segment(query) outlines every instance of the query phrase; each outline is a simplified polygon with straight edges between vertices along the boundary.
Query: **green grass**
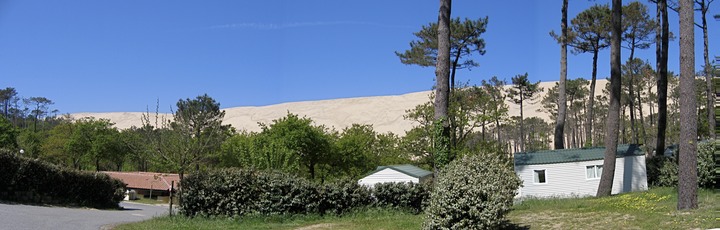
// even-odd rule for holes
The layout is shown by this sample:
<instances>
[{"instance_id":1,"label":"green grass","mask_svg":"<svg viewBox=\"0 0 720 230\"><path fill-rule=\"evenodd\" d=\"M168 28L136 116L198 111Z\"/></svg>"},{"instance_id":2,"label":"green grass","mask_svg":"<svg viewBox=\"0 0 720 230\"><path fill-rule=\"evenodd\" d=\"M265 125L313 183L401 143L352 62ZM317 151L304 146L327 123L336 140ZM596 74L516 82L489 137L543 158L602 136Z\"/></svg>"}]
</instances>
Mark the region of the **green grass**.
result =
<instances>
[{"instance_id":1,"label":"green grass","mask_svg":"<svg viewBox=\"0 0 720 230\"><path fill-rule=\"evenodd\" d=\"M603 198L556 199L536 200L527 200L520 204L514 206L514 210L507 216L510 222L520 227L528 227L532 229L596 229L600 225L604 229L686 229L699 228L703 229L720 227L720 195L719 191L700 190L698 197L699 209L691 211L677 211L677 191L673 188L655 188L645 192L629 193Z\"/></svg>"},{"instance_id":2,"label":"green grass","mask_svg":"<svg viewBox=\"0 0 720 230\"><path fill-rule=\"evenodd\" d=\"M645 192L630 193L603 198L553 199L527 200L514 206L512 211L507 216L512 227L524 229L647 229L704 229L720 227L720 191L699 190L699 209L681 212L676 210L677 200L677 191L672 188L655 188ZM143 222L120 225L115 229L281 229L299 229L308 230L331 229L420 229L424 215L415 215L395 210L369 209L348 214L341 217L333 216L300 215L296 216L247 217L239 219L221 218L187 218L180 216L157 218Z\"/></svg>"},{"instance_id":3,"label":"green grass","mask_svg":"<svg viewBox=\"0 0 720 230\"><path fill-rule=\"evenodd\" d=\"M393 210L369 209L370 210L359 211L347 214L340 217L336 216L301 215L291 216L264 216L246 217L241 219L223 218L188 218L179 216L155 218L144 222L126 224L118 226L115 229L123 230L128 229L146 229L150 230L161 229L302 229L306 230L339 229L420 229L422 222L422 215L414 215L403 211Z\"/></svg>"}]
</instances>

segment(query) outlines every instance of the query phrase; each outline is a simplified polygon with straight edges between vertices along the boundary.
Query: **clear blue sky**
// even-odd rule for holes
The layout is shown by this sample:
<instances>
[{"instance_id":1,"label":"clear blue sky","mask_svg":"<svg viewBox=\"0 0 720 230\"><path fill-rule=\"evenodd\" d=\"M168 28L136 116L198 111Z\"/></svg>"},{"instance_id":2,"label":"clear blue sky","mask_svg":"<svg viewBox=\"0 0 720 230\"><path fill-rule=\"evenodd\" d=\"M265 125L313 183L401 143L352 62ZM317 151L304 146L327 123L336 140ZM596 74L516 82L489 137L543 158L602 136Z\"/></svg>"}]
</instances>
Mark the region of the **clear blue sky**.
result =
<instances>
[{"instance_id":1,"label":"clear blue sky","mask_svg":"<svg viewBox=\"0 0 720 230\"><path fill-rule=\"evenodd\" d=\"M61 113L93 112L144 111L148 107L154 109L157 99L165 113L180 98L192 98L206 92L224 107L256 106L295 101L401 94L432 89L435 69L401 64L394 51L405 51L421 26L437 20L438 1L397 0L329 1L174 1L107 1L85 0L70 1L0 0L0 87L15 87L22 97L43 96L53 100ZM532 80L555 81L559 75L559 47L547 32L559 29L561 1L545 1L519 0L496 1L454 0L451 16L474 18L489 16L489 24L485 35L487 54L474 56L480 67L458 73L458 79L477 83L492 76L508 79L515 75L527 72ZM568 76L590 78L591 54L569 55ZM710 56L720 55L717 42L720 31L720 23L710 17ZM570 1L570 18L593 4L603 4L609 1ZM599 79L609 76L609 50L603 50L599 58ZM671 43L669 67L671 71L678 72L677 40ZM696 36L696 63L702 63L702 34L698 28ZM647 50L637 52L637 56L654 63L654 46ZM677 34L677 15L670 12L671 30ZM720 5L711 5L711 15L718 14ZM650 6L653 18L655 6Z\"/></svg>"}]
</instances>

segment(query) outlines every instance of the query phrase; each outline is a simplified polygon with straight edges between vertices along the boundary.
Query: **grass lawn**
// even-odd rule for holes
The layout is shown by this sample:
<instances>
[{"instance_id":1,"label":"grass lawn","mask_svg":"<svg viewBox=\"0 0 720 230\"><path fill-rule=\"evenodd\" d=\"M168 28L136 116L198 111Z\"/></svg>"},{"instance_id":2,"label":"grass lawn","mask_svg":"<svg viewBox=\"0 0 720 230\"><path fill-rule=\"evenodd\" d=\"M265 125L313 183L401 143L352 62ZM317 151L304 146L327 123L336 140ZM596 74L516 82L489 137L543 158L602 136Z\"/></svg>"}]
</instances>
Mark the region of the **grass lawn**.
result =
<instances>
[{"instance_id":1,"label":"grass lawn","mask_svg":"<svg viewBox=\"0 0 720 230\"><path fill-rule=\"evenodd\" d=\"M657 188L644 192L631 193L602 198L528 200L514 206L514 210L509 213L508 218L516 228L545 229L697 229L720 228L720 191L700 190L699 197L699 209L687 212L676 212L677 192L671 188ZM305 230L328 229L420 229L424 215L415 215L399 211L371 209L348 214L341 217L327 216L300 216L250 217L241 219L217 218L187 218L179 216L157 218L143 222L120 225L115 229L301 229Z\"/></svg>"},{"instance_id":2,"label":"grass lawn","mask_svg":"<svg viewBox=\"0 0 720 230\"><path fill-rule=\"evenodd\" d=\"M693 229L697 228L704 229L720 227L720 192L708 190L699 190L698 202L700 207L696 210L684 212L676 211L677 199L677 191L673 188L655 188L645 192L629 193L603 198L561 199L537 200L529 200L514 206L514 210L508 215L508 219L514 224L522 228L539 229L595 229L599 228L606 229Z\"/></svg>"},{"instance_id":3,"label":"grass lawn","mask_svg":"<svg viewBox=\"0 0 720 230\"><path fill-rule=\"evenodd\" d=\"M300 229L305 230L346 229L420 229L422 222L422 215L415 215L400 211L390 210L371 209L347 214L341 217L329 216L324 217L312 215L257 217L249 217L240 219L222 218L188 218L179 216L155 218L144 222L126 224L118 226L114 229L124 230L125 229L146 229L150 230L163 229Z\"/></svg>"}]
</instances>

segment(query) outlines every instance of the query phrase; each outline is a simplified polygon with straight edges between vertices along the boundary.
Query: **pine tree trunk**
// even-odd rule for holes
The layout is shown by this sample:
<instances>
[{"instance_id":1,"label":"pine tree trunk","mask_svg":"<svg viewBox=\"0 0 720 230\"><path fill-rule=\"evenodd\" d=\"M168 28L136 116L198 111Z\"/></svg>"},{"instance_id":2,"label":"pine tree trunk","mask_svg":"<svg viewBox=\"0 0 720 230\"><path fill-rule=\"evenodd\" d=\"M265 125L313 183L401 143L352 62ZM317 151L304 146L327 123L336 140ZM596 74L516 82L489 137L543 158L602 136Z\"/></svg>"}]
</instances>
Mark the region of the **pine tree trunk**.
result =
<instances>
[{"instance_id":1,"label":"pine tree trunk","mask_svg":"<svg viewBox=\"0 0 720 230\"><path fill-rule=\"evenodd\" d=\"M523 95L524 92L523 92L521 88L520 93L520 149L521 151L525 151L525 147L524 124L523 105L524 100Z\"/></svg>"},{"instance_id":2,"label":"pine tree trunk","mask_svg":"<svg viewBox=\"0 0 720 230\"><path fill-rule=\"evenodd\" d=\"M449 92L450 84L449 80L450 74L450 28L451 0L440 0L440 4L438 18L438 52L436 64L436 86L435 109L434 117L435 121L442 121L441 125L442 129L439 137L435 138L435 154L436 159L442 159L442 163L446 163L449 153L449 149L450 129L448 120ZM438 162L436 162L434 171L437 173L438 169Z\"/></svg>"},{"instance_id":3,"label":"pine tree trunk","mask_svg":"<svg viewBox=\"0 0 720 230\"><path fill-rule=\"evenodd\" d=\"M694 13L692 0L680 0L679 22L680 32L680 105L680 148L678 168L679 175L678 180L678 204L677 208L680 210L693 209L697 208L697 116L695 112L697 105L697 101L694 82L695 74L694 63L695 65L694 50Z\"/></svg>"},{"instance_id":4,"label":"pine tree trunk","mask_svg":"<svg viewBox=\"0 0 720 230\"><path fill-rule=\"evenodd\" d=\"M567 14L568 0L563 0L561 26L562 33L561 42L560 79L558 89L558 116L557 114L554 135L554 149L564 149L563 137L567 110L566 90L567 68Z\"/></svg>"},{"instance_id":5,"label":"pine tree trunk","mask_svg":"<svg viewBox=\"0 0 720 230\"><path fill-rule=\"evenodd\" d=\"M705 0L701 0L702 25L704 46L703 52L704 58L704 69L706 81L706 100L708 124L709 138L714 140L716 137L715 131L716 120L715 122L714 100L712 77L713 74L708 52L708 29L706 17L709 5Z\"/></svg>"},{"instance_id":6,"label":"pine tree trunk","mask_svg":"<svg viewBox=\"0 0 720 230\"><path fill-rule=\"evenodd\" d=\"M620 44L621 40L622 28L621 22L622 14L621 10L622 6L622 0L612 0L612 10L611 25L612 29L611 36L611 53L610 58L611 74L610 79L611 89L608 116L606 120L605 150L603 168L597 192L597 197L608 196L611 194L615 171L617 147L619 123L619 117L621 89L621 49Z\"/></svg>"},{"instance_id":7,"label":"pine tree trunk","mask_svg":"<svg viewBox=\"0 0 720 230\"><path fill-rule=\"evenodd\" d=\"M626 113L626 108L621 103L621 111L620 124L621 130L620 134L621 144L626 144L627 142L627 138L625 134L627 133L626 131L626 127L627 125L625 121Z\"/></svg>"},{"instance_id":8,"label":"pine tree trunk","mask_svg":"<svg viewBox=\"0 0 720 230\"><path fill-rule=\"evenodd\" d=\"M667 121L667 100L668 82L667 63L668 59L669 31L667 5L666 0L658 0L658 12L660 24L660 44L657 45L656 51L658 71L657 85L658 107L658 117L656 151L656 155L662 155L665 149L665 145Z\"/></svg>"},{"instance_id":9,"label":"pine tree trunk","mask_svg":"<svg viewBox=\"0 0 720 230\"><path fill-rule=\"evenodd\" d=\"M635 109L633 95L634 95L633 90L633 83L634 78L633 74L630 74L630 79L628 87L629 91L628 95L628 99L627 101L629 102L628 106L630 110L630 123L632 134L633 140L633 144L635 144L639 143L638 132L637 127L635 121Z\"/></svg>"},{"instance_id":10,"label":"pine tree trunk","mask_svg":"<svg viewBox=\"0 0 720 230\"><path fill-rule=\"evenodd\" d=\"M647 137L644 120L643 108L642 103L640 90L638 90L636 91L637 97L637 106L639 113L640 125L640 129L642 137L643 142L642 143L643 145L647 143Z\"/></svg>"},{"instance_id":11,"label":"pine tree trunk","mask_svg":"<svg viewBox=\"0 0 720 230\"><path fill-rule=\"evenodd\" d=\"M653 125L655 124L655 120L654 115L655 117L654 110L654 104L653 104L650 96L648 96L649 109L650 115L649 113L651 127L655 127ZM652 89L650 86L648 89L648 95L650 95L652 91Z\"/></svg>"},{"instance_id":12,"label":"pine tree trunk","mask_svg":"<svg viewBox=\"0 0 720 230\"><path fill-rule=\"evenodd\" d=\"M594 116L593 112L594 104L594 95L596 83L597 71L597 64L598 54L599 50L596 48L593 53L593 67L590 85L590 91L588 103L587 108L588 113L586 119L586 130L590 130L586 135L586 141L589 146L594 146L591 133L593 129L592 121Z\"/></svg>"}]
</instances>

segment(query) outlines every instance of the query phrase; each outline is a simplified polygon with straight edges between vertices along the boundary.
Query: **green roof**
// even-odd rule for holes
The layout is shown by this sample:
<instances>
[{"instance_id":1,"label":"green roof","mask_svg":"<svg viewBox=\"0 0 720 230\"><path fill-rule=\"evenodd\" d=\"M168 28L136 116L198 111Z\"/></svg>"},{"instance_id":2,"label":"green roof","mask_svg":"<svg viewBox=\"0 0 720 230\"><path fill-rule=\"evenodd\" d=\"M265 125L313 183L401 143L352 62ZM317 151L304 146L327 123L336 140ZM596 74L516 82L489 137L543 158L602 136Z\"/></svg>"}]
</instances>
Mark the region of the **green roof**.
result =
<instances>
[{"instance_id":1,"label":"green roof","mask_svg":"<svg viewBox=\"0 0 720 230\"><path fill-rule=\"evenodd\" d=\"M584 161L599 160L604 159L605 147L591 147L593 148L570 149L536 151L538 152L518 153L514 153L514 161L515 165L526 165L547 164ZM643 155L645 154L639 147L639 145L634 144L630 145L618 145L616 157L634 156Z\"/></svg>"},{"instance_id":2,"label":"green roof","mask_svg":"<svg viewBox=\"0 0 720 230\"><path fill-rule=\"evenodd\" d=\"M369 174L373 174L380 171L388 168L393 169L400 172L413 177L417 178L421 178L432 174L432 172L423 169L416 166L407 164L402 165L377 166L376 170Z\"/></svg>"}]
</instances>

